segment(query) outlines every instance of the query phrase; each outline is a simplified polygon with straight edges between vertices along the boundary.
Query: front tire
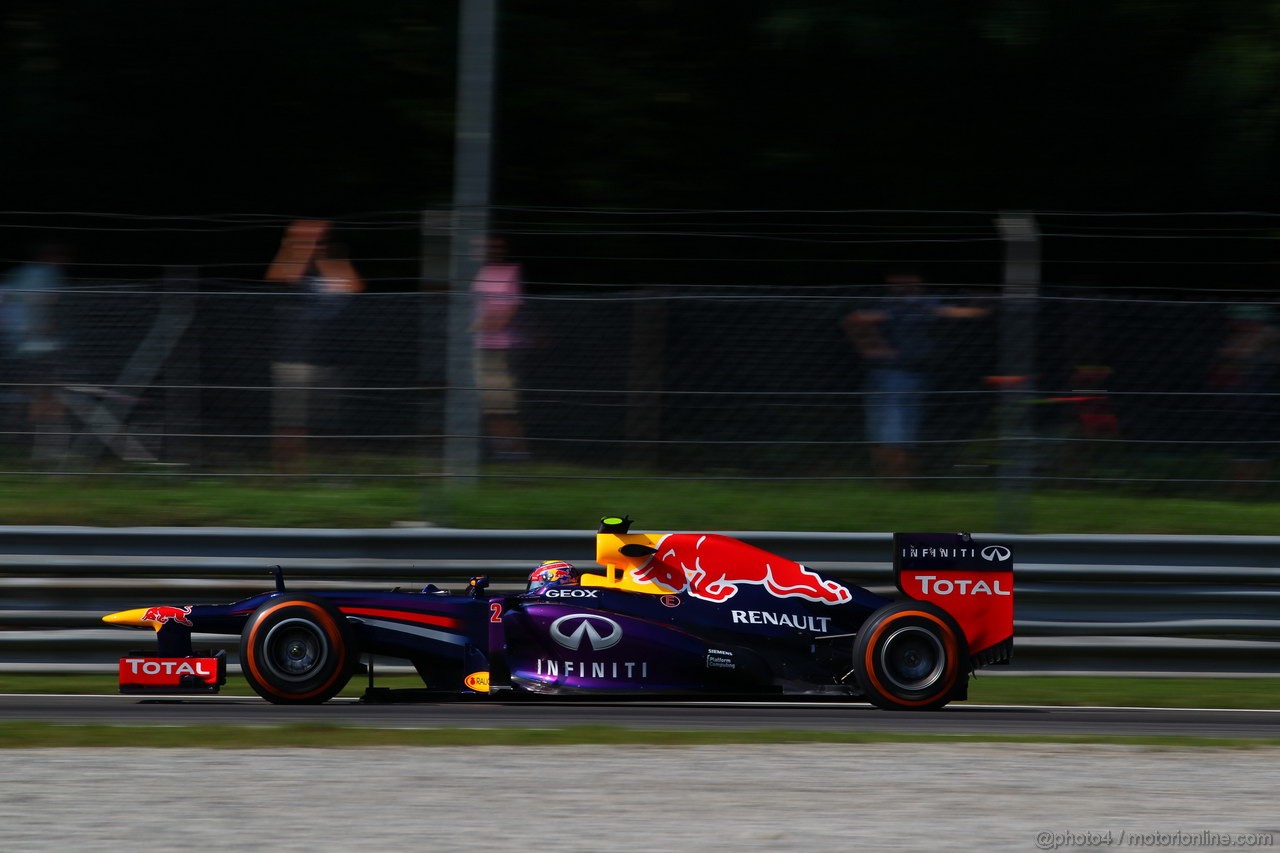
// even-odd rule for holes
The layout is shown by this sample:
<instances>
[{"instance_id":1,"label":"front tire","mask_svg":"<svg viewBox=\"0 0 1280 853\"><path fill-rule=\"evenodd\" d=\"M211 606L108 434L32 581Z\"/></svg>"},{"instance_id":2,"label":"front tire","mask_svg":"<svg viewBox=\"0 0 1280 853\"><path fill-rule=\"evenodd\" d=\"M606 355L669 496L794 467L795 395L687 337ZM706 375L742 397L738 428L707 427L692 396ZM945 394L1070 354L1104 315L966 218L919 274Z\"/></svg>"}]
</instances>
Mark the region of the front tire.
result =
<instances>
[{"instance_id":1,"label":"front tire","mask_svg":"<svg viewBox=\"0 0 1280 853\"><path fill-rule=\"evenodd\" d=\"M331 603L319 597L302 594L288 594L271 599L259 607L246 623L241 635L241 666L246 679L254 691L273 704L317 704L325 702L343 689L353 674L358 657L345 616Z\"/></svg>"},{"instance_id":2,"label":"front tire","mask_svg":"<svg viewBox=\"0 0 1280 853\"><path fill-rule=\"evenodd\" d=\"M872 704L889 710L936 710L956 696L968 675L966 644L962 633L952 617L936 605L915 600L896 602L885 606L873 613L859 631L854 647L854 669L859 684Z\"/></svg>"}]
</instances>

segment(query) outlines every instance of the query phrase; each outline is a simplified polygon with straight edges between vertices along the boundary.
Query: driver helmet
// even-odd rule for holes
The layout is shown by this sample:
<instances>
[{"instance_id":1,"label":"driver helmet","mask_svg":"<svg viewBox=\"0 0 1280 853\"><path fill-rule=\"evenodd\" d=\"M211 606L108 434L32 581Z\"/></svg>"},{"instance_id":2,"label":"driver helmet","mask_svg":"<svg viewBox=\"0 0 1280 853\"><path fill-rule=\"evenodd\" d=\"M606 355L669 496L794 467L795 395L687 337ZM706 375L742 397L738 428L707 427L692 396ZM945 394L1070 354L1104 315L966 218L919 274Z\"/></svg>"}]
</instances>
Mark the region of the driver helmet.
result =
<instances>
[{"instance_id":1,"label":"driver helmet","mask_svg":"<svg viewBox=\"0 0 1280 853\"><path fill-rule=\"evenodd\" d=\"M578 573L573 564L560 560L547 560L542 563L533 571L529 577L527 592L531 592L553 583L558 584L575 586L579 584Z\"/></svg>"}]
</instances>

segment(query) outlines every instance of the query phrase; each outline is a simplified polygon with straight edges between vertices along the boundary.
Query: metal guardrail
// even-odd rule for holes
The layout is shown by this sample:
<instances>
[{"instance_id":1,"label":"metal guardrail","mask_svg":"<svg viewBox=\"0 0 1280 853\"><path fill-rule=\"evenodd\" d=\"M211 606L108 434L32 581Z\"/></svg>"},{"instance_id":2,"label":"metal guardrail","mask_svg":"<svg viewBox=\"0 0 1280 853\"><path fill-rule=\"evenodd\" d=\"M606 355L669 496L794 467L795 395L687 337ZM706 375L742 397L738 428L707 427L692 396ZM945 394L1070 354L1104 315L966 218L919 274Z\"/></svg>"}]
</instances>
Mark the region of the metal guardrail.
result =
<instances>
[{"instance_id":1,"label":"metal guardrail","mask_svg":"<svg viewBox=\"0 0 1280 853\"><path fill-rule=\"evenodd\" d=\"M271 570L279 564L291 586L461 585L473 574L489 574L498 588L519 583L537 561L553 557L591 566L594 558L593 530L503 531L409 528L378 530L311 529L0 527L0 669L49 671L110 669L120 652L140 644L138 633L100 626L102 613L144 604L230 601L272 587ZM1280 537L1120 536L974 534L1011 545L1016 558L1016 655L1008 674L1074 672L1280 675ZM890 533L729 532L756 545L883 593L892 589ZM225 637L198 638L197 643L235 645Z\"/></svg>"}]
</instances>

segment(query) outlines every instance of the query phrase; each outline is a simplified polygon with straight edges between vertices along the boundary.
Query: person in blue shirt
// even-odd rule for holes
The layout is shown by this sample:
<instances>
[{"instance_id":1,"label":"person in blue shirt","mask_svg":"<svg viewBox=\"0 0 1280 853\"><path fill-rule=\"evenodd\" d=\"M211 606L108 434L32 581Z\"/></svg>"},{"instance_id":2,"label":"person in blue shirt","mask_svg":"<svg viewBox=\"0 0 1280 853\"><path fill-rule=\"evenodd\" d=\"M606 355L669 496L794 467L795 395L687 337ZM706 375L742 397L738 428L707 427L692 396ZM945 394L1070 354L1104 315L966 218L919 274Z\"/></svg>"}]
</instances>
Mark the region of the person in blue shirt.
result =
<instances>
[{"instance_id":1,"label":"person in blue shirt","mask_svg":"<svg viewBox=\"0 0 1280 853\"><path fill-rule=\"evenodd\" d=\"M914 448L918 440L929 386L928 364L936 353L936 322L943 318L961 319L982 317L988 313L986 308L948 304L923 292L921 277L916 272L902 271L886 275L887 293L872 305L852 311L843 318L842 325L867 366L864 405L867 435L870 441L873 472L901 484L915 474Z\"/></svg>"},{"instance_id":2,"label":"person in blue shirt","mask_svg":"<svg viewBox=\"0 0 1280 853\"><path fill-rule=\"evenodd\" d=\"M32 455L35 460L52 460L60 456L66 447L66 410L58 395L62 381L62 362L65 345L57 327L55 310L63 282L63 268L68 260L68 251L60 245L48 244L39 248L31 260L12 269L5 278L0 296L0 330L3 334L4 349L16 390L26 399L28 423L32 433Z\"/></svg>"}]
</instances>

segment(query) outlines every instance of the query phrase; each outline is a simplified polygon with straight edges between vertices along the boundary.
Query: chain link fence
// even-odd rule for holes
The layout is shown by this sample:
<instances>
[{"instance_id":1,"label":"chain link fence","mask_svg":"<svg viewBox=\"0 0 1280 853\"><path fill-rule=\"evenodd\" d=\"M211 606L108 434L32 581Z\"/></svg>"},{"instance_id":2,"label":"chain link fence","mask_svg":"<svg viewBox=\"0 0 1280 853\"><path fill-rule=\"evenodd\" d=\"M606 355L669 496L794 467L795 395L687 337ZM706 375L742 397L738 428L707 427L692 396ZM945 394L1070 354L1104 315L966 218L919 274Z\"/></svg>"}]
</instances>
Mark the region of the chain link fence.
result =
<instances>
[{"instance_id":1,"label":"chain link fence","mask_svg":"<svg viewBox=\"0 0 1280 853\"><path fill-rule=\"evenodd\" d=\"M1087 220L1029 215L1016 239L990 215L969 215L945 227L936 215L859 214L838 233L828 221L815 239L795 216L775 215L767 229L719 217L716 227L689 218L643 228L568 222L548 212L507 212L494 221L509 236L526 275L517 346L510 352L523 439L522 477L573 468L607 476L914 480L945 487L1053 486L1276 493L1271 466L1280 425L1280 306L1260 282L1275 262L1271 218L1195 220L1194 226ZM466 290L449 290L449 227L411 214L341 222L368 285L360 294L310 294L261 280L286 220L201 220L187 231L175 219L132 223L121 236L98 221L85 237L70 214L42 230L88 247L71 263L47 310L56 345L36 353L6 346L0 392L4 471L134 475L443 477L450 441L476 445L477 473L514 463L490 436L449 434L450 409L480 406L484 388L449 382L449 363L474 344L469 335L448 334L450 310L472 311ZM878 363L868 329L920 383L908 388L877 382ZM11 248L1 311L24 304L19 250ZM918 272L921 290L886 308L896 292L886 278ZM136 261L157 254L182 263L147 266ZM1005 251L1032 233L1031 253ZM1095 255L1079 241L1105 243ZM1224 289L1226 274L1245 285Z\"/></svg>"}]
</instances>

